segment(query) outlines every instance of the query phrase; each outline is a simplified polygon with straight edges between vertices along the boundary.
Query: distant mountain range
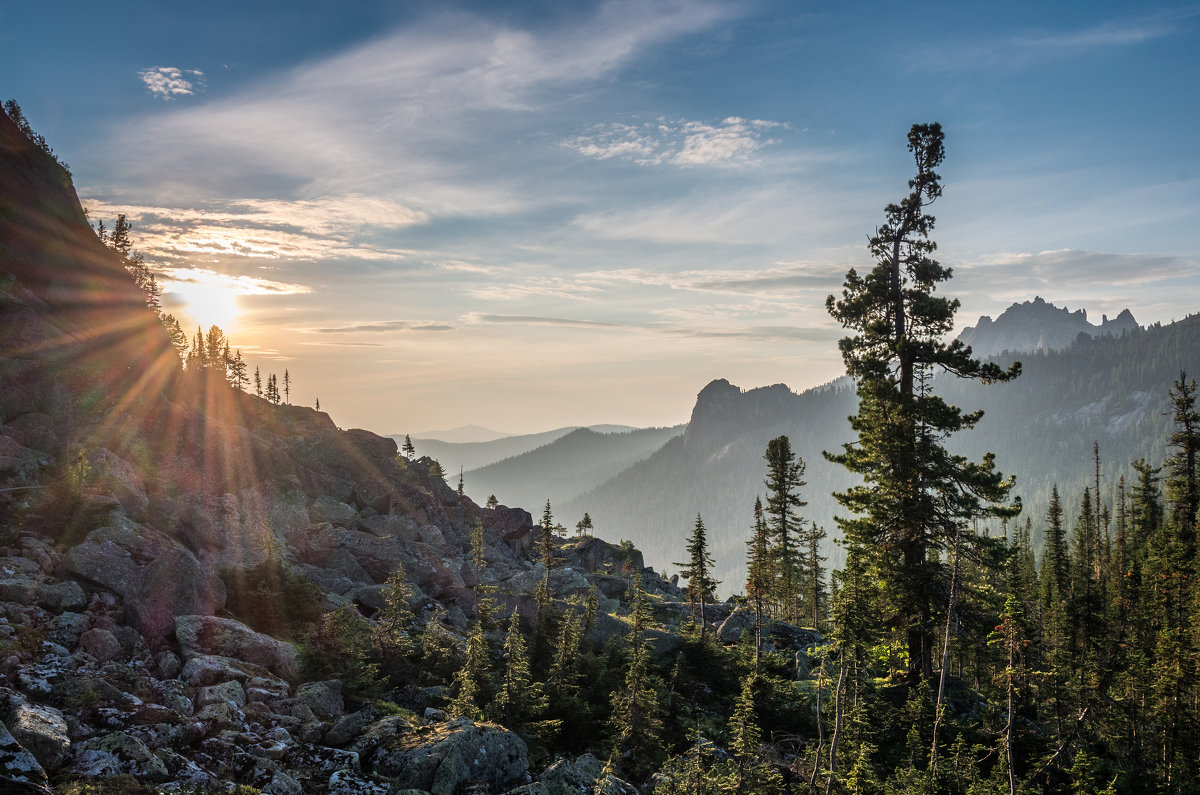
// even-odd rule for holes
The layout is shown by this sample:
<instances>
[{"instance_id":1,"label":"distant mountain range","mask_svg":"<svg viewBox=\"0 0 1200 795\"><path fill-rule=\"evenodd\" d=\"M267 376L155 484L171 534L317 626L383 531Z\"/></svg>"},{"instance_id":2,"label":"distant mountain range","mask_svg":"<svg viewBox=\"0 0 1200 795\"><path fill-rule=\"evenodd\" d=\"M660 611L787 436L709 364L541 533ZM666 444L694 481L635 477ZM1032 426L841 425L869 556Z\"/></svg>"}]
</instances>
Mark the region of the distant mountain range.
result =
<instances>
[{"instance_id":1,"label":"distant mountain range","mask_svg":"<svg viewBox=\"0 0 1200 795\"><path fill-rule=\"evenodd\" d=\"M1111 321L1103 314L1100 325L1094 325L1087 320L1086 310L1080 309L1073 312L1048 303L1036 296L1032 301L1013 304L994 321L988 316L981 316L976 326L967 328L958 337L970 346L977 357L995 356L1008 352L1049 351L1067 349L1081 334L1091 337L1106 336L1120 336L1139 327L1129 309L1125 309Z\"/></svg>"},{"instance_id":2,"label":"distant mountain range","mask_svg":"<svg viewBox=\"0 0 1200 795\"><path fill-rule=\"evenodd\" d=\"M472 470L525 453L548 444L584 426L569 426L534 434L506 435L490 439L474 441L458 441L454 439L468 439L472 435L481 436L485 433L498 433L479 426L461 426L441 433L451 438L415 436L411 437L417 455L433 458L441 464L449 480L452 472L455 481L460 470ZM620 433L637 430L629 426L604 424L589 426L590 430L603 434ZM392 434L391 438L403 445L405 434Z\"/></svg>"},{"instance_id":3,"label":"distant mountain range","mask_svg":"<svg viewBox=\"0 0 1200 795\"><path fill-rule=\"evenodd\" d=\"M467 475L468 492L482 500L490 491L533 510L551 497L557 517L570 529L586 510L593 518L597 535L610 540L630 539L645 553L647 564L670 571L699 512L707 525L723 594L741 590L753 499L764 491L764 450L769 439L785 433L807 465L804 515L836 534L833 517L840 510L830 494L851 484L851 475L821 456L853 438L846 418L856 411L857 399L851 382L846 378L797 394L780 384L745 391L721 378L701 389L686 429L674 432L644 458L562 502L554 498L554 472L570 470L578 475L568 488L580 488L597 440L583 435L533 458L519 457ZM1022 360L1025 373L1013 383L985 386L951 377L935 378L935 388L954 404L987 412L977 428L952 440L952 448L976 460L987 450L996 452L998 469L1017 476L1017 489L1038 537L1051 485L1058 482L1071 522L1083 486L1092 481L1092 442L1099 442L1102 460L1102 493L1111 506L1118 475L1128 473L1130 461L1141 456L1156 464L1162 458L1169 427L1166 392L1181 370L1200 375L1200 315L1164 326L1138 327L1129 310L1095 327L1082 310L1072 313L1038 299L1013 306L994 321L980 322L971 331L972 344L984 350L1026 348L1021 354L1001 356L999 361ZM840 566L840 550L828 543L829 567ZM1020 339L1015 332L1021 319L1037 332Z\"/></svg>"}]
</instances>

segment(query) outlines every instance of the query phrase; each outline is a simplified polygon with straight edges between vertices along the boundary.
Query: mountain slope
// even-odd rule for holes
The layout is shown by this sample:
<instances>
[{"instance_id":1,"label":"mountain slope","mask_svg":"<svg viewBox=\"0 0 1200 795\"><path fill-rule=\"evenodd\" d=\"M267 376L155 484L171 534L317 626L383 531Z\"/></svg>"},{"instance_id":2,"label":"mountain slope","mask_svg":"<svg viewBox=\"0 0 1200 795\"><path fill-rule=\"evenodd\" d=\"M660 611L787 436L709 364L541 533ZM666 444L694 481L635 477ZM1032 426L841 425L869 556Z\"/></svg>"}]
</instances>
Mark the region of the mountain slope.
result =
<instances>
[{"instance_id":1,"label":"mountain slope","mask_svg":"<svg viewBox=\"0 0 1200 795\"><path fill-rule=\"evenodd\" d=\"M567 501L598 483L603 482L657 450L668 440L682 431L682 427L641 429L615 433L601 433L589 428L579 428L539 448L466 473L464 478L467 491L479 498L493 494L504 504L535 506L543 505L548 498L555 505ZM562 515L558 518L566 525L569 517Z\"/></svg>"},{"instance_id":2,"label":"mountain slope","mask_svg":"<svg viewBox=\"0 0 1200 795\"><path fill-rule=\"evenodd\" d=\"M448 478L456 479L459 470L474 470L508 458L514 457L546 445L576 430L582 426L569 426L542 432L503 437L488 441L470 442L447 441L439 438L412 438L418 456L427 456L440 462ZM603 433L608 433L635 430L626 426L592 426L592 430ZM401 444L405 436L401 434L390 436Z\"/></svg>"}]
</instances>

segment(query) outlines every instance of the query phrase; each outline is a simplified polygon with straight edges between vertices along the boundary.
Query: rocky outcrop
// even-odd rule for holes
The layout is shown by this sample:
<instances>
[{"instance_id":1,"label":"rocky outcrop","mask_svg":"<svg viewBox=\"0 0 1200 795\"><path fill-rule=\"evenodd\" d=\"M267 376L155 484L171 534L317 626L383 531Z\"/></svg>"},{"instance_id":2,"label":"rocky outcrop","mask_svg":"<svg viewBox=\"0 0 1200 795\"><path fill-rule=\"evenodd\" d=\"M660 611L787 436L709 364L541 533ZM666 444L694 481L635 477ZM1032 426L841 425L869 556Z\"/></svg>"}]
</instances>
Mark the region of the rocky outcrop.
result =
<instances>
[{"instance_id":1,"label":"rocky outcrop","mask_svg":"<svg viewBox=\"0 0 1200 795\"><path fill-rule=\"evenodd\" d=\"M396 787L423 790L436 795L457 795L468 783L489 792L500 792L523 783L528 772L528 754L526 744L516 734L492 724L475 724L465 719L460 719L447 723L426 727L395 736L381 743L370 757L370 762L379 773L393 779Z\"/></svg>"},{"instance_id":2,"label":"rocky outcrop","mask_svg":"<svg viewBox=\"0 0 1200 795\"><path fill-rule=\"evenodd\" d=\"M241 623L231 619L197 615L184 615L174 617L175 633L185 659L190 662L193 658L213 655L233 658L260 666L286 680L295 681L299 675L298 654L293 645L259 633Z\"/></svg>"}]
</instances>

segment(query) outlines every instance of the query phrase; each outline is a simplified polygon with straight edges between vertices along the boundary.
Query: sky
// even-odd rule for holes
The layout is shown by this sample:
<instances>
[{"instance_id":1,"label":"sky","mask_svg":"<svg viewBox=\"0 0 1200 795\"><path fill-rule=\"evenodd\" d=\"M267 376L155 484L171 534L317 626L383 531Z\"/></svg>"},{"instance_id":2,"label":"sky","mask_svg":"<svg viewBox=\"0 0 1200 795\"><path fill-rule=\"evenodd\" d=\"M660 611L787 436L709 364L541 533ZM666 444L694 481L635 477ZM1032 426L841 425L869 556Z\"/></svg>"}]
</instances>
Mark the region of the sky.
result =
<instances>
[{"instance_id":1,"label":"sky","mask_svg":"<svg viewBox=\"0 0 1200 795\"><path fill-rule=\"evenodd\" d=\"M943 291L960 299L959 328L1035 295L1098 319L1129 307L1142 324L1180 319L1200 308L1200 4L1089 2L816 3L799 0L655 0L468 2L116 2L93 8L0 0L0 99L14 98L70 169L92 219L130 217L135 245L158 271L166 305L189 329L218 323L254 370L290 376L292 403L319 404L340 426L409 434L476 423L512 434L580 424L671 425L686 421L698 391L716 377L746 388L784 382L796 391L830 381L843 372L835 341L844 334L823 308L849 267L870 267L865 244L889 203L902 198L913 169L904 141L911 123L939 121L946 132L945 193L933 207L940 260L955 271Z\"/></svg>"}]
</instances>

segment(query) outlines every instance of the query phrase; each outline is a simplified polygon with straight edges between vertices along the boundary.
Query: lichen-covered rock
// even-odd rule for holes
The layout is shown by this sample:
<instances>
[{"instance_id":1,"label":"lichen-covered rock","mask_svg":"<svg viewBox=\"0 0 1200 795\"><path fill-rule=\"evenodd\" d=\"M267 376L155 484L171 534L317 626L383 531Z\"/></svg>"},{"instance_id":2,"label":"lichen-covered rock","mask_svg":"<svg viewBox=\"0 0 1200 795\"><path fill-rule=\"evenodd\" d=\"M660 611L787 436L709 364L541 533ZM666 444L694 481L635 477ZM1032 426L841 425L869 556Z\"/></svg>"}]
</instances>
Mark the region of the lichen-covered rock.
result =
<instances>
[{"instance_id":1,"label":"lichen-covered rock","mask_svg":"<svg viewBox=\"0 0 1200 795\"><path fill-rule=\"evenodd\" d=\"M165 765L140 739L126 732L114 732L79 744L69 769L77 775L107 778L122 774L129 774L142 781L157 783L167 781L170 775Z\"/></svg>"},{"instance_id":2,"label":"lichen-covered rock","mask_svg":"<svg viewBox=\"0 0 1200 795\"><path fill-rule=\"evenodd\" d=\"M37 590L37 604L53 614L60 614L68 611L75 612L84 609L87 604L87 597L82 587L76 582L71 579L57 582L40 585Z\"/></svg>"},{"instance_id":3,"label":"lichen-covered rock","mask_svg":"<svg viewBox=\"0 0 1200 795\"><path fill-rule=\"evenodd\" d=\"M203 615L182 615L174 618L176 634L185 658L190 659L198 655L218 655L258 665L289 681L298 679L299 669L297 650L293 645L260 633L235 620Z\"/></svg>"},{"instance_id":4,"label":"lichen-covered rock","mask_svg":"<svg viewBox=\"0 0 1200 795\"><path fill-rule=\"evenodd\" d=\"M448 723L418 728L384 742L373 756L374 768L382 775L394 778L397 787L423 789L435 795L456 795L465 784L482 786L485 791L500 792L524 782L528 769L527 747L518 735L499 726L488 724L475 724L468 720L459 719Z\"/></svg>"},{"instance_id":5,"label":"lichen-covered rock","mask_svg":"<svg viewBox=\"0 0 1200 795\"><path fill-rule=\"evenodd\" d=\"M308 706L317 717L323 719L335 718L343 715L345 710L342 694L342 682L338 680L328 680L320 682L312 682L301 685L297 690L295 696L297 700Z\"/></svg>"},{"instance_id":6,"label":"lichen-covered rock","mask_svg":"<svg viewBox=\"0 0 1200 795\"><path fill-rule=\"evenodd\" d=\"M202 708L211 704L228 703L243 708L247 702L247 696L242 684L235 680L223 683L199 688L195 701L195 705Z\"/></svg>"},{"instance_id":7,"label":"lichen-covered rock","mask_svg":"<svg viewBox=\"0 0 1200 795\"><path fill-rule=\"evenodd\" d=\"M44 770L52 772L60 767L69 752L71 744L68 734L68 727L61 712L51 707L23 703L17 705L11 712L7 723L12 736L27 750L33 755Z\"/></svg>"},{"instance_id":8,"label":"lichen-covered rock","mask_svg":"<svg viewBox=\"0 0 1200 795\"><path fill-rule=\"evenodd\" d=\"M420 790L392 790L389 785L379 782L369 781L360 774L347 770L340 770L333 773L328 782L328 795L390 795L424 795Z\"/></svg>"},{"instance_id":9,"label":"lichen-covered rock","mask_svg":"<svg viewBox=\"0 0 1200 795\"><path fill-rule=\"evenodd\" d=\"M24 791L49 793L46 773L34 755L19 743L3 723L0 723L0 784L5 791L19 792Z\"/></svg>"},{"instance_id":10,"label":"lichen-covered rock","mask_svg":"<svg viewBox=\"0 0 1200 795\"><path fill-rule=\"evenodd\" d=\"M182 615L210 615L220 610L225 604L226 595L224 583L207 573L190 551L176 545L167 549L142 570L136 596L126 605L134 624L149 639L161 639L169 635L174 626L174 617Z\"/></svg>"},{"instance_id":11,"label":"lichen-covered rock","mask_svg":"<svg viewBox=\"0 0 1200 795\"><path fill-rule=\"evenodd\" d=\"M123 654L122 646L113 633L105 629L93 628L81 634L78 641L80 650L102 663L120 659Z\"/></svg>"},{"instance_id":12,"label":"lichen-covered rock","mask_svg":"<svg viewBox=\"0 0 1200 795\"><path fill-rule=\"evenodd\" d=\"M540 777L540 781L552 793L590 793L596 782L601 776L604 765L590 753L571 759L560 759L546 769Z\"/></svg>"}]
</instances>

